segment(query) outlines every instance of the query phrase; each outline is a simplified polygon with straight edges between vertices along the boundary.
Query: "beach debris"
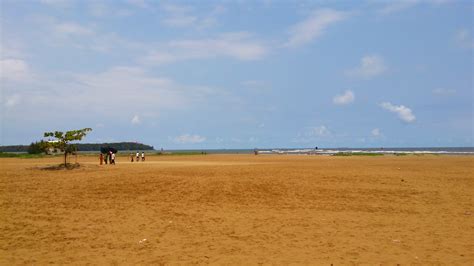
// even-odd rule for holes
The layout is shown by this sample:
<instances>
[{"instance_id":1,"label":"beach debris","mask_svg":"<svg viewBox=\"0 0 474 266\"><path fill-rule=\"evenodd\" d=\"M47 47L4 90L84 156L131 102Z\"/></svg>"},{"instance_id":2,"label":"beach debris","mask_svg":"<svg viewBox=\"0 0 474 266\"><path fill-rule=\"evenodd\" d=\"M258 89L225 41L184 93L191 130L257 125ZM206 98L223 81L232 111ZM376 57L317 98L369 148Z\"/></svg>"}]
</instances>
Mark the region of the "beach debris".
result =
<instances>
[{"instance_id":1,"label":"beach debris","mask_svg":"<svg viewBox=\"0 0 474 266\"><path fill-rule=\"evenodd\" d=\"M405 182L405 180L403 179L401 179L401 182Z\"/></svg>"},{"instance_id":2,"label":"beach debris","mask_svg":"<svg viewBox=\"0 0 474 266\"><path fill-rule=\"evenodd\" d=\"M392 242L396 243L400 243L401 241L398 239L393 239Z\"/></svg>"},{"instance_id":3,"label":"beach debris","mask_svg":"<svg viewBox=\"0 0 474 266\"><path fill-rule=\"evenodd\" d=\"M137 243L141 244L146 242L148 240L145 238L141 240Z\"/></svg>"}]
</instances>

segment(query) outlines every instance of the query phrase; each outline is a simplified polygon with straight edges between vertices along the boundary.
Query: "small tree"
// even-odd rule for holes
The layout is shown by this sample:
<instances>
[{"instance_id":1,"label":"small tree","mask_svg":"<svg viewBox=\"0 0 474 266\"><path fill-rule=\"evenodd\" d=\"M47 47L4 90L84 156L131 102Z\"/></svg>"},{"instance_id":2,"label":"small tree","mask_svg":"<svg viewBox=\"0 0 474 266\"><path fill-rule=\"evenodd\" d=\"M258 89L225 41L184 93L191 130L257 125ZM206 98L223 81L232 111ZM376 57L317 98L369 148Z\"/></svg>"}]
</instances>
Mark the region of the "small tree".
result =
<instances>
[{"instance_id":1,"label":"small tree","mask_svg":"<svg viewBox=\"0 0 474 266\"><path fill-rule=\"evenodd\" d=\"M76 146L69 142L76 141L80 141L84 137L85 137L88 132L93 130L90 128L83 128L85 129L66 131L65 133L60 131L50 132L45 132L43 137L52 137L56 140L48 143L48 147L56 148L64 152L64 164L66 167L67 161L67 155L72 152L77 150Z\"/></svg>"},{"instance_id":2,"label":"small tree","mask_svg":"<svg viewBox=\"0 0 474 266\"><path fill-rule=\"evenodd\" d=\"M31 154L40 154L44 152L46 152L47 146L47 142L46 142L42 140L41 141L32 143L30 145L28 148L28 153Z\"/></svg>"}]
</instances>

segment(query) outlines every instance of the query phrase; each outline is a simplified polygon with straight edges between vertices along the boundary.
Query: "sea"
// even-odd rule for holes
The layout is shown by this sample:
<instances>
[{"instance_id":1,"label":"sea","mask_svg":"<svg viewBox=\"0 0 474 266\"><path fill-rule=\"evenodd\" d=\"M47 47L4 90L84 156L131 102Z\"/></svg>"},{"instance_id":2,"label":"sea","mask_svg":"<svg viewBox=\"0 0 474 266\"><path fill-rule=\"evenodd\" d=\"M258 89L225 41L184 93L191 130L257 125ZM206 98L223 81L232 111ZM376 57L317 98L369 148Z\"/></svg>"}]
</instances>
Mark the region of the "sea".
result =
<instances>
[{"instance_id":1,"label":"sea","mask_svg":"<svg viewBox=\"0 0 474 266\"><path fill-rule=\"evenodd\" d=\"M330 155L341 153L358 154L356 153L377 154L435 154L458 155L474 155L474 147L405 147L407 148L399 147L393 148L389 147L367 148L355 148L342 147L338 148L278 148L256 149L205 149L183 150L167 150L164 152L175 153L195 153L218 154L253 154L257 150L259 154L285 154Z\"/></svg>"}]
</instances>

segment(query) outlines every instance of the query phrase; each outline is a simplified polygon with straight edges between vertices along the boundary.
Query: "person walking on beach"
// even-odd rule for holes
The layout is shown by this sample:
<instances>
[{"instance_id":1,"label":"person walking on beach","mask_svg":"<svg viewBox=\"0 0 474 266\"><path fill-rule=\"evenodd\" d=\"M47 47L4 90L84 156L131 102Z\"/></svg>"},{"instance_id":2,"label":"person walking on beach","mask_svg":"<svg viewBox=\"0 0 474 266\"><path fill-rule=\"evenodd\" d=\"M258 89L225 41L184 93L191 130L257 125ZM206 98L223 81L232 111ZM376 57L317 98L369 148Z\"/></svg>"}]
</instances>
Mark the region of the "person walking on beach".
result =
<instances>
[{"instance_id":1,"label":"person walking on beach","mask_svg":"<svg viewBox=\"0 0 474 266\"><path fill-rule=\"evenodd\" d=\"M115 153L112 153L111 151L111 162L110 163L114 165L115 165L115 157L116 157Z\"/></svg>"},{"instance_id":2,"label":"person walking on beach","mask_svg":"<svg viewBox=\"0 0 474 266\"><path fill-rule=\"evenodd\" d=\"M99 157L100 165L102 165L104 160L104 157L102 153L100 153Z\"/></svg>"},{"instance_id":3,"label":"person walking on beach","mask_svg":"<svg viewBox=\"0 0 474 266\"><path fill-rule=\"evenodd\" d=\"M109 154L107 153L105 153L104 159L105 161L106 166L108 163L108 158Z\"/></svg>"},{"instance_id":4,"label":"person walking on beach","mask_svg":"<svg viewBox=\"0 0 474 266\"><path fill-rule=\"evenodd\" d=\"M136 153L136 161L138 162L140 158L140 155L138 151Z\"/></svg>"},{"instance_id":5,"label":"person walking on beach","mask_svg":"<svg viewBox=\"0 0 474 266\"><path fill-rule=\"evenodd\" d=\"M131 162L134 162L134 158L133 153L130 153L130 158Z\"/></svg>"},{"instance_id":6,"label":"person walking on beach","mask_svg":"<svg viewBox=\"0 0 474 266\"><path fill-rule=\"evenodd\" d=\"M142 161L143 163L145 160L145 154L143 151L141 155Z\"/></svg>"}]
</instances>

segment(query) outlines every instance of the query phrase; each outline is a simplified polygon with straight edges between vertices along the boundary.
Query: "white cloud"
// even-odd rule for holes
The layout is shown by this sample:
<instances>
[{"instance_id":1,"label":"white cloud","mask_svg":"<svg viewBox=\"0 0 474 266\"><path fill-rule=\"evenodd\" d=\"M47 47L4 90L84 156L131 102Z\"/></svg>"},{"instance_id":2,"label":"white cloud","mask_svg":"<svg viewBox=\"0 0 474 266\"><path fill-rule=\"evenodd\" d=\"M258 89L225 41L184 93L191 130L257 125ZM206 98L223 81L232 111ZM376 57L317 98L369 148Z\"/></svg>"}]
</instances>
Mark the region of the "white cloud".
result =
<instances>
[{"instance_id":1,"label":"white cloud","mask_svg":"<svg viewBox=\"0 0 474 266\"><path fill-rule=\"evenodd\" d=\"M453 89L437 88L432 91L433 94L438 95L451 95L456 93L456 91L457 90Z\"/></svg>"},{"instance_id":2,"label":"white cloud","mask_svg":"<svg viewBox=\"0 0 474 266\"><path fill-rule=\"evenodd\" d=\"M260 141L259 140L259 139L255 137L249 137L248 142L252 143Z\"/></svg>"},{"instance_id":3,"label":"white cloud","mask_svg":"<svg viewBox=\"0 0 474 266\"><path fill-rule=\"evenodd\" d=\"M220 35L216 38L202 39L171 41L162 49L154 51L150 53L142 59L142 63L153 64L162 64L193 59L201 59L219 57L229 57L241 60L255 60L264 56L267 52L266 47L252 38L251 34L244 32L238 32L236 33L229 33Z\"/></svg>"},{"instance_id":4,"label":"white cloud","mask_svg":"<svg viewBox=\"0 0 474 266\"><path fill-rule=\"evenodd\" d=\"M189 5L185 5L171 4L167 3L167 4L162 5L162 9L166 12L166 17L161 21L166 25L171 27L180 28L187 28L191 27L197 29L203 29L211 27L217 25L217 17L224 12L225 12L225 8L221 6L217 6L211 10L207 14L201 15L195 14L193 7Z\"/></svg>"},{"instance_id":5,"label":"white cloud","mask_svg":"<svg viewBox=\"0 0 474 266\"><path fill-rule=\"evenodd\" d=\"M25 81L31 79L31 72L28 65L25 60L17 59L1 59L0 62L0 80L21 81Z\"/></svg>"},{"instance_id":6,"label":"white cloud","mask_svg":"<svg viewBox=\"0 0 474 266\"><path fill-rule=\"evenodd\" d=\"M416 118L411 109L402 105L396 106L398 105L394 105L389 102L384 102L380 104L382 108L398 115L399 119L407 123L411 123L415 122Z\"/></svg>"},{"instance_id":7,"label":"white cloud","mask_svg":"<svg viewBox=\"0 0 474 266\"><path fill-rule=\"evenodd\" d=\"M413 7L422 1L418 0L398 0L396 1L388 1L388 4L378 10L378 13L382 15L388 15L394 13Z\"/></svg>"},{"instance_id":8,"label":"white cloud","mask_svg":"<svg viewBox=\"0 0 474 266\"><path fill-rule=\"evenodd\" d=\"M180 49L184 51L189 50L191 54L190 56L202 57L223 56L228 56L243 60L251 60L258 59L266 53L265 48L257 42L250 39L251 35L245 32L238 32L236 33L230 33L224 34L215 39L193 40L175 41L170 43L170 46Z\"/></svg>"},{"instance_id":9,"label":"white cloud","mask_svg":"<svg viewBox=\"0 0 474 266\"><path fill-rule=\"evenodd\" d=\"M176 16L167 18L163 20L164 24L174 27L187 27L193 25L194 25L197 20L197 17L193 16L186 16L182 15L184 16Z\"/></svg>"},{"instance_id":10,"label":"white cloud","mask_svg":"<svg viewBox=\"0 0 474 266\"><path fill-rule=\"evenodd\" d=\"M468 29L461 29L457 31L455 38L458 45L464 48L470 49L474 48L474 39L471 35Z\"/></svg>"},{"instance_id":11,"label":"white cloud","mask_svg":"<svg viewBox=\"0 0 474 266\"><path fill-rule=\"evenodd\" d=\"M324 125L320 126L311 128L311 130L308 135L311 136L316 136L323 137L330 136L331 134L330 130Z\"/></svg>"},{"instance_id":12,"label":"white cloud","mask_svg":"<svg viewBox=\"0 0 474 266\"><path fill-rule=\"evenodd\" d=\"M65 23L62 23L55 25L55 31L59 33L66 34L85 35L91 35L95 33L92 30L78 24L76 23L69 22Z\"/></svg>"},{"instance_id":13,"label":"white cloud","mask_svg":"<svg viewBox=\"0 0 474 266\"><path fill-rule=\"evenodd\" d=\"M130 123L134 113L140 116L133 118L133 122L143 121L144 117L155 119L163 111L167 112L188 110L192 110L212 101L225 102L229 97L217 89L201 86L183 85L175 82L165 77L159 77L139 67L114 67L99 73L78 74L59 72L55 72L48 75L39 75L27 84L9 83L2 84L2 91L4 95L18 94L21 100L22 108L10 115L11 119L30 119L29 113L34 112L36 117L46 117L52 121L66 116L77 115L95 120L96 114L100 113L103 118L112 119L118 123ZM14 99L7 103L6 97L1 104L12 106L19 102ZM129 117L125 121L122 117Z\"/></svg>"},{"instance_id":14,"label":"white cloud","mask_svg":"<svg viewBox=\"0 0 474 266\"><path fill-rule=\"evenodd\" d=\"M298 133L296 138L295 138L290 141L297 143L310 143L312 142L331 139L333 136L333 134L326 125L321 125L321 126L311 127L305 129L303 133Z\"/></svg>"},{"instance_id":15,"label":"white cloud","mask_svg":"<svg viewBox=\"0 0 474 266\"><path fill-rule=\"evenodd\" d=\"M139 116L138 115L134 115L132 119L131 118L131 123L135 125L140 124L141 122L141 120Z\"/></svg>"},{"instance_id":16,"label":"white cloud","mask_svg":"<svg viewBox=\"0 0 474 266\"><path fill-rule=\"evenodd\" d=\"M190 104L190 98L192 94L188 96L185 88L164 77L157 77L152 75L142 68L136 67L128 67L118 66L96 74L86 74L76 75L72 78L78 84L75 89L77 90L76 97L90 98L86 101L91 105L95 104L99 105L103 105L106 98L109 103L104 103L109 106L128 106L133 109L156 109L156 106L172 109L182 104Z\"/></svg>"},{"instance_id":17,"label":"white cloud","mask_svg":"<svg viewBox=\"0 0 474 266\"><path fill-rule=\"evenodd\" d=\"M161 6L168 16L163 19L163 23L168 26L175 27L186 27L195 26L197 22L198 18L190 13L194 10L191 6L184 5L170 4L166 4Z\"/></svg>"},{"instance_id":18,"label":"white cloud","mask_svg":"<svg viewBox=\"0 0 474 266\"><path fill-rule=\"evenodd\" d=\"M378 9L377 13L381 15L388 15L409 9L421 4L426 4L434 6L437 6L454 2L456 1L450 0L397 0L395 1L375 1L375 3L386 3L383 7Z\"/></svg>"},{"instance_id":19,"label":"white cloud","mask_svg":"<svg viewBox=\"0 0 474 266\"><path fill-rule=\"evenodd\" d=\"M375 77L384 73L387 69L387 68L384 62L383 58L377 55L367 55L362 58L359 66L353 69L346 71L346 74L349 76L357 77L361 78L368 79Z\"/></svg>"},{"instance_id":20,"label":"white cloud","mask_svg":"<svg viewBox=\"0 0 474 266\"><path fill-rule=\"evenodd\" d=\"M74 1L68 0L40 0L40 3L46 5L51 6L57 8L66 8L71 7L74 3Z\"/></svg>"},{"instance_id":21,"label":"white cloud","mask_svg":"<svg viewBox=\"0 0 474 266\"><path fill-rule=\"evenodd\" d=\"M107 1L83 1L87 3L88 12L93 16L95 17L104 18L116 17L120 18L129 16L133 15L133 10L129 8L118 8L114 5L112 5ZM135 3L131 3L129 0L128 3L133 5L135 6L139 6L139 2Z\"/></svg>"},{"instance_id":22,"label":"white cloud","mask_svg":"<svg viewBox=\"0 0 474 266\"><path fill-rule=\"evenodd\" d=\"M375 128L371 131L371 135L374 137L378 137L381 136L381 133L379 128Z\"/></svg>"},{"instance_id":23,"label":"white cloud","mask_svg":"<svg viewBox=\"0 0 474 266\"><path fill-rule=\"evenodd\" d=\"M241 82L241 84L243 87L248 89L254 92L262 92L266 91L271 90L271 86L266 82L262 80L248 80Z\"/></svg>"},{"instance_id":24,"label":"white cloud","mask_svg":"<svg viewBox=\"0 0 474 266\"><path fill-rule=\"evenodd\" d=\"M55 48L59 47L65 47L69 49L77 49L88 50L93 52L110 53L115 52L120 55L134 58L139 54L143 54L144 50L150 49L153 44L123 38L118 33L105 32L100 30L93 24L81 24L70 21L62 21L50 16L36 16L30 19L35 25L35 30L38 34L34 41L41 45L47 46ZM99 2L91 2L91 4L102 4Z\"/></svg>"},{"instance_id":25,"label":"white cloud","mask_svg":"<svg viewBox=\"0 0 474 266\"><path fill-rule=\"evenodd\" d=\"M22 44L18 43L6 38L7 37L3 37L3 38L0 42L0 57L1 59L14 58L18 59L19 58L23 58L24 54L21 49L18 48L22 46Z\"/></svg>"},{"instance_id":26,"label":"white cloud","mask_svg":"<svg viewBox=\"0 0 474 266\"><path fill-rule=\"evenodd\" d=\"M310 43L315 39L322 35L327 28L332 25L347 18L348 14L345 12L340 11L331 9L317 9L312 12L310 16L306 19L293 26L290 30L290 35L289 39L285 45L289 47L295 47Z\"/></svg>"},{"instance_id":27,"label":"white cloud","mask_svg":"<svg viewBox=\"0 0 474 266\"><path fill-rule=\"evenodd\" d=\"M355 98L354 94L351 90L347 90L341 95L336 95L333 99L333 103L339 105L345 105L353 102Z\"/></svg>"},{"instance_id":28,"label":"white cloud","mask_svg":"<svg viewBox=\"0 0 474 266\"><path fill-rule=\"evenodd\" d=\"M4 102L4 106L7 108L11 108L19 104L21 100L21 96L17 94L13 94L15 95L8 96L6 97L6 101Z\"/></svg>"},{"instance_id":29,"label":"white cloud","mask_svg":"<svg viewBox=\"0 0 474 266\"><path fill-rule=\"evenodd\" d=\"M172 139L173 141L174 142L180 144L192 144L201 143L207 140L206 139L206 138L199 135L183 134Z\"/></svg>"},{"instance_id":30,"label":"white cloud","mask_svg":"<svg viewBox=\"0 0 474 266\"><path fill-rule=\"evenodd\" d=\"M149 6L147 2L148 1L142 0L127 0L128 3L134 6L141 8L148 8Z\"/></svg>"}]
</instances>

